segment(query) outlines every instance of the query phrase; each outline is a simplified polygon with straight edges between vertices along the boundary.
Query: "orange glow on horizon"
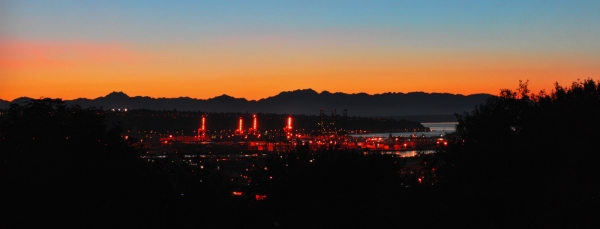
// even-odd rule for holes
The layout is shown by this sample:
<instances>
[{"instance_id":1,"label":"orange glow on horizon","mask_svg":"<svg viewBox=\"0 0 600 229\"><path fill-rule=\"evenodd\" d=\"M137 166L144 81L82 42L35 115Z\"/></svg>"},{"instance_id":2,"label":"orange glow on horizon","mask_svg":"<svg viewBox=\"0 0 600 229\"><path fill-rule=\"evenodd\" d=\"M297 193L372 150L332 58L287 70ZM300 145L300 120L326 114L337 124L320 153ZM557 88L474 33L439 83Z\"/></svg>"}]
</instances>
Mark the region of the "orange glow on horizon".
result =
<instances>
[{"instance_id":1,"label":"orange glow on horizon","mask_svg":"<svg viewBox=\"0 0 600 229\"><path fill-rule=\"evenodd\" d=\"M499 94L500 89L516 89L519 80L528 81L531 91L536 93L541 90L552 91L555 82L567 87L577 79L596 78L600 76L600 63L594 55L567 56L562 53L529 53L517 50L480 52L459 50L438 50L404 49L385 47L357 47L352 49L342 46L332 46L271 47L266 44L260 49L241 48L233 50L224 44L198 45L190 44L136 47L122 43L8 41L0 39L0 99L11 100L24 96L34 98L44 97L66 99L87 98L92 99L106 95L113 91L121 91L131 96L149 96L155 98L175 98L183 96L201 99L209 99L223 94L250 100L256 100L274 96L283 91L311 88L317 91L376 94L390 92L412 92L416 91L461 94L466 95L480 93ZM247 87L257 82L261 82L260 87Z\"/></svg>"}]
</instances>

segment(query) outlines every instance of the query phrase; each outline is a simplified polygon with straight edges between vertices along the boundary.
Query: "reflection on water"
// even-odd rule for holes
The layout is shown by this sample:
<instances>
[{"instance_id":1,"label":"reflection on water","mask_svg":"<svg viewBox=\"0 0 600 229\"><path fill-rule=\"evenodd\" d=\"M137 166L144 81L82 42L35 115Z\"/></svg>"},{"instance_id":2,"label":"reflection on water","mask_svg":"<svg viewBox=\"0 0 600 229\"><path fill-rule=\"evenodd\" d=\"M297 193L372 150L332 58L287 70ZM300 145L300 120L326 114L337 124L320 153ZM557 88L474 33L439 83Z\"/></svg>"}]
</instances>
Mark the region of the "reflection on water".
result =
<instances>
[{"instance_id":1,"label":"reflection on water","mask_svg":"<svg viewBox=\"0 0 600 229\"><path fill-rule=\"evenodd\" d=\"M435 150L420 150L422 151L414 150L409 150L405 151L381 151L381 153L388 155L394 155L402 157L414 157L421 154L430 154L435 153Z\"/></svg>"},{"instance_id":2,"label":"reflection on water","mask_svg":"<svg viewBox=\"0 0 600 229\"><path fill-rule=\"evenodd\" d=\"M423 126L428 127L429 127L431 131L435 131L444 132L450 133L455 132L457 123L459 122L439 122L435 123L422 123Z\"/></svg>"},{"instance_id":3,"label":"reflection on water","mask_svg":"<svg viewBox=\"0 0 600 229\"><path fill-rule=\"evenodd\" d=\"M444 136L449 133L452 133L456 131L456 126L459 122L437 122L433 123L422 123L423 126L430 128L431 132L424 132L420 131L414 132L403 132L381 133L357 134L350 135L356 137L376 137L387 138L390 134L393 136L402 136L409 137L415 135L419 137L422 136L430 137L437 136Z\"/></svg>"}]
</instances>

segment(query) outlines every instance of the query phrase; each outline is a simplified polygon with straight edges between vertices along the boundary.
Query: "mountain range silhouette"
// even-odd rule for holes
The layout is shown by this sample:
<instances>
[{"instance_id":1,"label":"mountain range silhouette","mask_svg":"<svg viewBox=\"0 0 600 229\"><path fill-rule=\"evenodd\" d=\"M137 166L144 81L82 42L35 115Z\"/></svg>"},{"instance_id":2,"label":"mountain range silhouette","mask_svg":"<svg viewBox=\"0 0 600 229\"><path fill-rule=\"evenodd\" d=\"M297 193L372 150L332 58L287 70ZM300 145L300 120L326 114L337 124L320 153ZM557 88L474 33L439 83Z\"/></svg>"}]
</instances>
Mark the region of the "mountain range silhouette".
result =
<instances>
[{"instance_id":1,"label":"mountain range silhouette","mask_svg":"<svg viewBox=\"0 0 600 229\"><path fill-rule=\"evenodd\" d=\"M92 99L81 98L72 100L64 100L69 105L79 105L84 108L91 107L101 107L106 110L111 109L139 109L192 111L215 112L232 112L296 114L318 115L320 109L324 109L326 114L330 114L332 109L337 109L337 113L341 114L343 109L347 109L350 116L375 116L379 117L402 116L451 116L455 113L460 113L473 110L475 106L483 103L492 95L484 94L462 95L458 94L414 92L406 93L387 93L370 95L365 93L349 94L337 92L333 93L326 91L319 93L311 89L298 90L282 92L277 95L258 100L249 100L242 98L235 98L225 94L209 99L196 99L187 97L171 98L153 98L145 96L139 96L131 97L122 92L113 92L105 96ZM12 103L24 103L32 98L22 97L12 101ZM11 102L7 101L0 101L0 108L6 109Z\"/></svg>"}]
</instances>

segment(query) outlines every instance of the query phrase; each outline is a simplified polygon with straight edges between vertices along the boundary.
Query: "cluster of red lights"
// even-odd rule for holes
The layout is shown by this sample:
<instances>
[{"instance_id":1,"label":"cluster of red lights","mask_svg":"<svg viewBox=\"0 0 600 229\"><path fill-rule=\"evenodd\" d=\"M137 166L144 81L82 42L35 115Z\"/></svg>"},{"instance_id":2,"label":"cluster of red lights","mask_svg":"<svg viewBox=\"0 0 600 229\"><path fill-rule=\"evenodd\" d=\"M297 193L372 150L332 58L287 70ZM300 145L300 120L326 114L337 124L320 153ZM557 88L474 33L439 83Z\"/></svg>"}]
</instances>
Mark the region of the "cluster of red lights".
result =
<instances>
[{"instance_id":1,"label":"cluster of red lights","mask_svg":"<svg viewBox=\"0 0 600 229\"><path fill-rule=\"evenodd\" d=\"M266 199L267 197L267 195L263 194L255 194L255 199L258 201L262 201ZM232 191L232 196L242 196L245 194L241 191Z\"/></svg>"},{"instance_id":2,"label":"cluster of red lights","mask_svg":"<svg viewBox=\"0 0 600 229\"><path fill-rule=\"evenodd\" d=\"M206 117L203 116L201 120L201 126L198 130L198 135L204 135L206 132ZM259 132L258 131L258 125L257 116L253 114L252 128L250 128L250 132L255 133ZM244 126L243 119L244 118L240 117L238 123L238 128L235 130L240 134L244 133ZM292 118L288 117L287 121L287 125L283 129L290 134L292 133Z\"/></svg>"}]
</instances>

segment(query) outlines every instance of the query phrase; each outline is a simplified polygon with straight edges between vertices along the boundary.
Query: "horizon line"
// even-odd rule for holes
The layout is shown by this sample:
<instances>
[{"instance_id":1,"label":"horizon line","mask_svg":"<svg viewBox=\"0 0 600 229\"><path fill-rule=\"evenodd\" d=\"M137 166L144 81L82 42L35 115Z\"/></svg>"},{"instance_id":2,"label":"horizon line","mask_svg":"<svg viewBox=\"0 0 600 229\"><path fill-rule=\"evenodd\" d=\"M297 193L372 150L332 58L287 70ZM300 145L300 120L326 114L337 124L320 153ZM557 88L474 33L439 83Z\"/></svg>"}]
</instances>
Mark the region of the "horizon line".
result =
<instances>
[{"instance_id":1,"label":"horizon line","mask_svg":"<svg viewBox=\"0 0 600 229\"><path fill-rule=\"evenodd\" d=\"M355 95L362 94L366 94L372 96L387 94L407 94L414 93L437 94L446 94L468 96L485 94L490 95L494 95L492 94L483 92L477 93L467 94L444 92L429 92L421 91L399 92L391 92L393 91L372 94L364 92L351 93L343 92L332 92L327 90L323 90L319 92L311 88L307 88L303 89L298 89L290 91L282 91L277 94L262 98L258 99L248 99L244 97L236 97L226 94L217 95L209 98L196 98L188 96L170 97L155 97L144 95L130 95L125 92L121 91L114 91L110 92L105 95L92 98L79 97L72 99L65 99L58 97L47 97L42 95L37 98L28 96L20 96L11 100L0 98L0 100L11 102L15 100L24 98L33 99L43 99L47 98L54 99L60 99L64 101L71 100L83 99L87 99L92 100L106 97L111 94L116 93L120 93L124 94L130 98L141 97L148 97L152 99L170 99L187 98L199 100L207 100L214 99L219 97L226 96L236 99L243 99L247 101L258 101L274 97L279 95L283 93L291 93L293 92L310 90L315 92L320 95L324 93L337 94Z\"/></svg>"}]
</instances>

